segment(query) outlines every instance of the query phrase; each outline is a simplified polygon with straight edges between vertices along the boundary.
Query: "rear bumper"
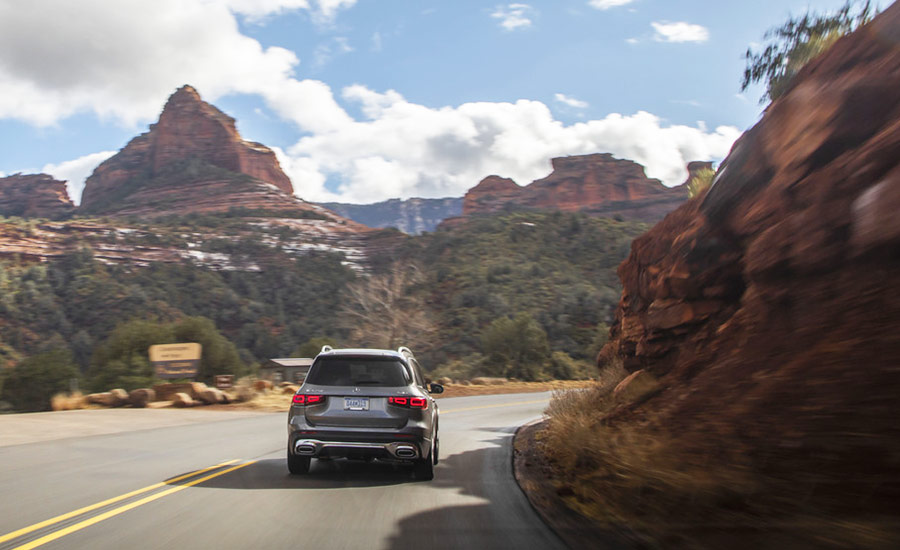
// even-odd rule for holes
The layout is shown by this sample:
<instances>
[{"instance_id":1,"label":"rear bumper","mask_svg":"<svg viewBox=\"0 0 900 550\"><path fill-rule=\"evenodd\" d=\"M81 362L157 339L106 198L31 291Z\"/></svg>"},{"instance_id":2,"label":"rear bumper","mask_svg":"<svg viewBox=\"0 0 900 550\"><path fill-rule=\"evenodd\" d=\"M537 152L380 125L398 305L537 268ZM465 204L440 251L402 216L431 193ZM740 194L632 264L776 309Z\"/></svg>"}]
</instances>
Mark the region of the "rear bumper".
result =
<instances>
[{"instance_id":1,"label":"rear bumper","mask_svg":"<svg viewBox=\"0 0 900 550\"><path fill-rule=\"evenodd\" d=\"M432 445L433 431L422 422L409 422L405 427L397 429L324 426L309 426L301 415L290 417L288 425L288 449L292 454L300 456L336 458L374 458L407 461L426 458L429 454Z\"/></svg>"},{"instance_id":2,"label":"rear bumper","mask_svg":"<svg viewBox=\"0 0 900 550\"><path fill-rule=\"evenodd\" d=\"M293 442L292 449L294 455L316 457L363 457L402 460L412 460L422 458L421 450L418 445L411 441L381 443L373 442L327 441L305 438L298 438Z\"/></svg>"}]
</instances>

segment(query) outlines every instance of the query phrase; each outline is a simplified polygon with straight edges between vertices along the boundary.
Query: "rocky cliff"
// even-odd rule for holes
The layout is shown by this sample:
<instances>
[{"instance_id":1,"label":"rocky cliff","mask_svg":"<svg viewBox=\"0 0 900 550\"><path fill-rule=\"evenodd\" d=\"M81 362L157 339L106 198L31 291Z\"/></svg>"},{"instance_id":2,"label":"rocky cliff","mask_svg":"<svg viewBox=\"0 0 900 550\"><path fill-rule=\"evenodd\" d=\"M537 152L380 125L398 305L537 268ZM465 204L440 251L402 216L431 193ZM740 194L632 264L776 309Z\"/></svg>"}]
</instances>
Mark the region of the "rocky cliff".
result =
<instances>
[{"instance_id":1,"label":"rocky cliff","mask_svg":"<svg viewBox=\"0 0 900 550\"><path fill-rule=\"evenodd\" d=\"M675 436L683 450L714 457L717 464L738 459L745 469L770 474L767 479L791 480L795 491L805 491L808 510L841 516L866 506L875 509L900 496L900 427L896 390L900 385L900 291L900 217L900 5L893 5L874 21L841 41L797 75L788 93L769 106L762 120L736 143L706 195L686 203L633 243L630 257L618 268L624 289L608 345L599 358L601 364L622 360L627 370L650 372L662 381L662 391L642 406L640 415Z\"/></svg>"},{"instance_id":2,"label":"rocky cliff","mask_svg":"<svg viewBox=\"0 0 900 550\"><path fill-rule=\"evenodd\" d=\"M69 216L75 208L66 191L66 182L57 180L46 174L17 174L0 179L0 216L43 217L41 218L59 219Z\"/></svg>"},{"instance_id":3,"label":"rocky cliff","mask_svg":"<svg viewBox=\"0 0 900 550\"><path fill-rule=\"evenodd\" d=\"M175 92L168 100L157 123L150 126L149 131L133 139L118 153L98 166L86 182L80 209L84 214L105 214L149 216L162 214L223 211L236 207L255 210L313 211L312 206L294 197L291 182L282 170L272 150L260 144L243 140L235 128L234 119L202 100L194 87L184 86Z\"/></svg>"},{"instance_id":4,"label":"rocky cliff","mask_svg":"<svg viewBox=\"0 0 900 550\"><path fill-rule=\"evenodd\" d=\"M342 216L353 220L369 227L378 228L395 228L407 234L414 235L432 231L445 219L461 215L463 198L446 198L434 199L412 198L407 200L393 199L378 203L361 205L340 203L321 203L320 205L333 211Z\"/></svg>"},{"instance_id":5,"label":"rocky cliff","mask_svg":"<svg viewBox=\"0 0 900 550\"><path fill-rule=\"evenodd\" d=\"M466 193L463 204L463 215L484 214L513 209L581 211L600 216L619 216L629 219L656 222L687 199L686 187L666 188L659 180L647 178L641 165L628 160L617 159L608 153L556 158L552 159L553 173L524 187L518 186L513 180L490 175Z\"/></svg>"}]
</instances>

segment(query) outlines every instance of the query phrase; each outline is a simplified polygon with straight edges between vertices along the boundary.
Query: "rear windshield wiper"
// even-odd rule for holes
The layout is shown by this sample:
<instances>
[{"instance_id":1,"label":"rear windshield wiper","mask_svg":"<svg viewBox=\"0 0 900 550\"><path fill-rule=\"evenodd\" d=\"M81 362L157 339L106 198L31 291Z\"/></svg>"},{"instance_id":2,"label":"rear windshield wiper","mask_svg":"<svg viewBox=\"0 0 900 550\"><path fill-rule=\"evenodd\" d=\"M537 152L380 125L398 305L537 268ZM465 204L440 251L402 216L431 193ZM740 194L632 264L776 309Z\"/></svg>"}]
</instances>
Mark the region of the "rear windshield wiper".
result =
<instances>
[{"instance_id":1,"label":"rear windshield wiper","mask_svg":"<svg viewBox=\"0 0 900 550\"><path fill-rule=\"evenodd\" d=\"M361 380L359 381L354 381L353 385L374 385L381 384L382 382L378 380Z\"/></svg>"}]
</instances>

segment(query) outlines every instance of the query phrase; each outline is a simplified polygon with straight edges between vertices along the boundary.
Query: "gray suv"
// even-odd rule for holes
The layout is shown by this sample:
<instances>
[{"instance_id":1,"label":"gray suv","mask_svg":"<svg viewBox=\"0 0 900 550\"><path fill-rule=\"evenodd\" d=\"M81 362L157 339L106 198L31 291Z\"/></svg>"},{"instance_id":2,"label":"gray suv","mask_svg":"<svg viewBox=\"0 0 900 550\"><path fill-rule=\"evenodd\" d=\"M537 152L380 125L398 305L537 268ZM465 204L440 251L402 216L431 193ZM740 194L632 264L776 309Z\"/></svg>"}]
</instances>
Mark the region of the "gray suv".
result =
<instances>
[{"instance_id":1,"label":"gray suv","mask_svg":"<svg viewBox=\"0 0 900 550\"><path fill-rule=\"evenodd\" d=\"M443 387L438 384L427 385L421 369L411 351L403 346L396 351L373 349L334 349L326 345L315 359L302 386L293 397L288 417L288 469L293 474L308 473L312 458L322 459L343 458L368 460L375 459L413 464L416 480L433 480L433 466L438 463L439 449L438 426L438 406L430 394L443 393Z\"/></svg>"}]
</instances>

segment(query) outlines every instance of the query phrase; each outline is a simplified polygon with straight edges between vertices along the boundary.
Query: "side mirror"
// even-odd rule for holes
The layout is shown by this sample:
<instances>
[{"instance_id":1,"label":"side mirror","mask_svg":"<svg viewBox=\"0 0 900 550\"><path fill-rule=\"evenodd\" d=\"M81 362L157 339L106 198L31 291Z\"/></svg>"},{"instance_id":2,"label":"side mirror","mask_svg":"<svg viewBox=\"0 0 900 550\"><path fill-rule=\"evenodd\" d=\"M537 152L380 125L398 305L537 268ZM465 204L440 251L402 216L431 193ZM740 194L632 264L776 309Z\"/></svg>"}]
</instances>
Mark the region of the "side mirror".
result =
<instances>
[{"instance_id":1,"label":"side mirror","mask_svg":"<svg viewBox=\"0 0 900 550\"><path fill-rule=\"evenodd\" d=\"M440 394L444 392L444 388L442 385L435 383L431 383L429 386L429 392L433 394Z\"/></svg>"}]
</instances>

